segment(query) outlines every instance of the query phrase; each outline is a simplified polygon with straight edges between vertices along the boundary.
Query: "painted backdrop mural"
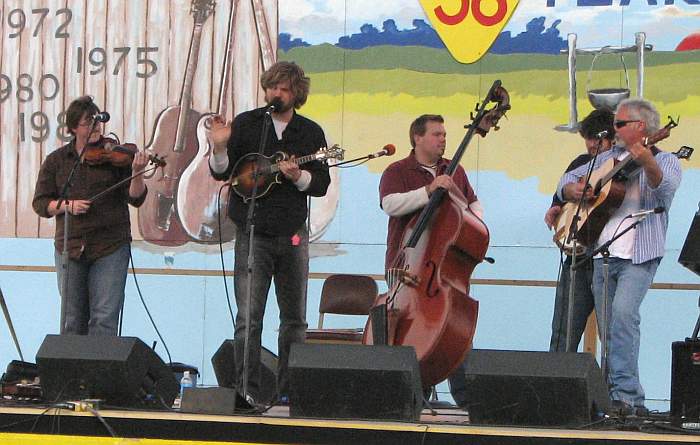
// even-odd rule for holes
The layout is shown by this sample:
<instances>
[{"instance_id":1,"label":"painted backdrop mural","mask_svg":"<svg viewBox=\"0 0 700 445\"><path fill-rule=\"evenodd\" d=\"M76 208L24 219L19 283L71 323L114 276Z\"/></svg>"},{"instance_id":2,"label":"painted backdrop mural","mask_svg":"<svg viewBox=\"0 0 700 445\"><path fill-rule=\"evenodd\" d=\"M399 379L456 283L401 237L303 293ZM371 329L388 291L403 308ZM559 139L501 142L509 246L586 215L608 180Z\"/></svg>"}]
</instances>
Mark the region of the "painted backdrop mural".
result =
<instances>
[{"instance_id":1,"label":"painted backdrop mural","mask_svg":"<svg viewBox=\"0 0 700 445\"><path fill-rule=\"evenodd\" d=\"M309 325L316 325L319 289L326 274L340 271L382 275L387 219L378 206L378 180L386 165L409 152L408 125L420 113L440 113L446 118L449 157L463 137L470 112L496 78L510 91L512 109L498 131L472 141L462 162L484 206L495 264L478 266L471 295L481 301L475 348L547 350L559 255L542 220L562 170L584 147L574 124L593 109L588 94L603 88L645 97L655 103L663 116L680 116L680 124L660 146L667 151L699 144L696 128L700 125L700 3L696 0L639 1L615 0L426 1L302 0L216 2L201 23L200 46L193 55L196 24L189 1L35 1L31 9L21 2L3 2L2 15L0 210L0 281L26 355L33 356L45 334L58 331L58 295L52 268L52 222L39 220L29 208L37 170L42 158L60 144L60 113L73 96L89 92L114 116L108 129L147 148L157 140L158 121L177 113L163 137L177 140L182 109L192 110L188 134L192 171L206 159L206 133L195 124L211 112L224 111L229 116L259 104L258 76L270 57L299 62L311 78L311 95L302 112L323 125L330 143L340 143L349 159L377 151L390 142L399 148L394 158L382 157L356 167L334 169L333 194L312 206L312 228L317 235L312 250L308 311ZM133 253L140 293L162 332L174 360L193 363L201 369L204 383L215 384L209 358L232 330L212 217L219 209L212 199L215 183L180 194L177 188L165 189L148 220L155 235L144 235L143 216L134 211L133 225L147 241L134 242ZM670 343L690 334L697 314L698 278L675 262L700 198L700 162L697 157L683 162L684 179L671 208L667 252L642 309L641 376L649 399L668 400L670 383ZM123 334L156 339L135 285L128 283ZM457 38L445 39L430 13L438 7L459 26L487 21L486 37L462 27ZM277 310L273 298L266 311L264 345L276 351ZM158 232L188 212L196 217L189 230L165 240ZM16 355L9 335L0 335L0 360L8 361ZM363 319L325 319L325 326L360 325ZM460 63L458 51L474 50L475 61ZM231 269L231 248L225 244L224 264ZM187 202L190 196L207 196L195 205ZM266 40L277 52L265 56ZM258 18L261 4L267 33ZM183 99L191 87L191 105Z\"/></svg>"}]
</instances>

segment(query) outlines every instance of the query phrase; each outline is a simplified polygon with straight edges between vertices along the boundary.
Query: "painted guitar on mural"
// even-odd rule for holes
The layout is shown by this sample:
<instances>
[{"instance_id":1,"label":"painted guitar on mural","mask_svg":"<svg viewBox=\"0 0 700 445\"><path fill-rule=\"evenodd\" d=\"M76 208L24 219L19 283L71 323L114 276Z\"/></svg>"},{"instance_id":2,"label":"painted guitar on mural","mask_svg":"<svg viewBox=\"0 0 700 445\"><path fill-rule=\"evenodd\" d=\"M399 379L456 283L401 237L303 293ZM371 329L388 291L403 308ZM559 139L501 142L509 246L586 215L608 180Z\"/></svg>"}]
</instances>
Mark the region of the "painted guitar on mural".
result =
<instances>
[{"instance_id":1,"label":"painted guitar on mural","mask_svg":"<svg viewBox=\"0 0 700 445\"><path fill-rule=\"evenodd\" d=\"M189 238L181 223L177 212L176 203L179 181L182 173L197 153L196 125L201 114L192 109L192 83L198 62L200 44L203 25L212 12L215 5L214 0L194 0L191 5L191 13L194 19L194 24L185 76L179 105L169 107L162 111L156 121L153 137L146 150L166 159L168 165L152 176L144 179L149 190L146 200L138 212L138 226L145 241L165 246L176 246L185 244Z\"/></svg>"}]
</instances>

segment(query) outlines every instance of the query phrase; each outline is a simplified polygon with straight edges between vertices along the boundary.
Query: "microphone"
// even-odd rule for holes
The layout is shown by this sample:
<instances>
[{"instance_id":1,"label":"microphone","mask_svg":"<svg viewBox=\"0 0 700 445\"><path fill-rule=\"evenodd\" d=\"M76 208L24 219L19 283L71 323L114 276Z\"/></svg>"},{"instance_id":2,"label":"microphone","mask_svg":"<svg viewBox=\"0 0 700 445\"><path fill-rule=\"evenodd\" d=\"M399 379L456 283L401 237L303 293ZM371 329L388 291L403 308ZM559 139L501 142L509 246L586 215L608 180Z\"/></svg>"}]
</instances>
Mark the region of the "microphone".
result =
<instances>
[{"instance_id":1,"label":"microphone","mask_svg":"<svg viewBox=\"0 0 700 445\"><path fill-rule=\"evenodd\" d=\"M269 104L266 113L269 114L273 112L281 110L283 108L283 104L282 100L278 97L275 97Z\"/></svg>"},{"instance_id":2,"label":"microphone","mask_svg":"<svg viewBox=\"0 0 700 445\"><path fill-rule=\"evenodd\" d=\"M665 211L665 207L661 206L655 208L654 209L644 210L637 212L632 213L626 217L631 218L645 216L652 214L656 214L661 213Z\"/></svg>"},{"instance_id":3,"label":"microphone","mask_svg":"<svg viewBox=\"0 0 700 445\"><path fill-rule=\"evenodd\" d=\"M391 156L395 153L396 149L394 145L392 144L386 144L381 151L374 153L371 154L367 156L368 159L372 159L377 158L383 156Z\"/></svg>"},{"instance_id":4,"label":"microphone","mask_svg":"<svg viewBox=\"0 0 700 445\"><path fill-rule=\"evenodd\" d=\"M608 136L609 132L608 130L604 130L596 134L596 138L598 139L602 139Z\"/></svg>"},{"instance_id":5,"label":"microphone","mask_svg":"<svg viewBox=\"0 0 700 445\"><path fill-rule=\"evenodd\" d=\"M110 119L110 114L107 112L100 112L95 114L92 118L94 123L105 123L109 121Z\"/></svg>"}]
</instances>

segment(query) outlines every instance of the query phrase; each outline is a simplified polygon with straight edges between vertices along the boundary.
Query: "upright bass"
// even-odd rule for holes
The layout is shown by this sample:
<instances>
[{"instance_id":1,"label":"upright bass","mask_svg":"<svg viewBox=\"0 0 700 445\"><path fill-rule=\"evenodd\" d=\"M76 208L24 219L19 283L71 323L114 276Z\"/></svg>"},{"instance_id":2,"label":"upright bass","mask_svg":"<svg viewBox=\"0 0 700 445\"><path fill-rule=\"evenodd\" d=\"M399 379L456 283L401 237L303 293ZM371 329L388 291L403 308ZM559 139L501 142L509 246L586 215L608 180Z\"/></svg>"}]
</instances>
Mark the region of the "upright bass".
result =
<instances>
[{"instance_id":1,"label":"upright bass","mask_svg":"<svg viewBox=\"0 0 700 445\"><path fill-rule=\"evenodd\" d=\"M373 326L384 325L387 329L376 338L385 337L387 344L411 346L415 349L421 372L423 387L433 385L445 379L459 364L471 348L477 320L478 302L469 296L470 277L476 265L484 260L489 242L489 231L484 222L469 210L467 200L459 194L438 189L431 196L429 203L408 225L403 236L402 249L387 274L396 280L388 279L389 291L378 298L365 327L363 343L374 344ZM510 109L508 93L497 79L482 103L478 106L467 133L446 171L450 176L454 173L474 133L485 136L491 127L497 128L498 120ZM372 324L372 318L384 316L385 323ZM489 104L496 104L489 110Z\"/></svg>"}]
</instances>

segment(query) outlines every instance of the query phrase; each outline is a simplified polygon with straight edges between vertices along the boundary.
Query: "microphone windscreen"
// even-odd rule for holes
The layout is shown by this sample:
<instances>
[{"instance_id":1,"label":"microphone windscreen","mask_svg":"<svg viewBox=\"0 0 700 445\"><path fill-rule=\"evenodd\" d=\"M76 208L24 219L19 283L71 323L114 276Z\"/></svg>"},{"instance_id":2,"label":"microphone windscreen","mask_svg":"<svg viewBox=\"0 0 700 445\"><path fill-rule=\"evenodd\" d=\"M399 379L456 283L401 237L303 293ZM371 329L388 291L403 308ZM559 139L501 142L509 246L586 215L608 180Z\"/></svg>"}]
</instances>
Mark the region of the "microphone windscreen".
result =
<instances>
[{"instance_id":1,"label":"microphone windscreen","mask_svg":"<svg viewBox=\"0 0 700 445\"><path fill-rule=\"evenodd\" d=\"M392 144L388 144L384 146L384 151L385 149L387 153L385 154L388 156L392 156L396 151L396 147Z\"/></svg>"},{"instance_id":2,"label":"microphone windscreen","mask_svg":"<svg viewBox=\"0 0 700 445\"><path fill-rule=\"evenodd\" d=\"M273 107L276 112L282 109L284 104L283 104L282 100L278 97L276 97L268 104Z\"/></svg>"},{"instance_id":3,"label":"microphone windscreen","mask_svg":"<svg viewBox=\"0 0 700 445\"><path fill-rule=\"evenodd\" d=\"M97 113L93 118L95 122L99 122L104 123L108 122L110 119L110 115L108 112L104 111L103 112Z\"/></svg>"}]
</instances>

